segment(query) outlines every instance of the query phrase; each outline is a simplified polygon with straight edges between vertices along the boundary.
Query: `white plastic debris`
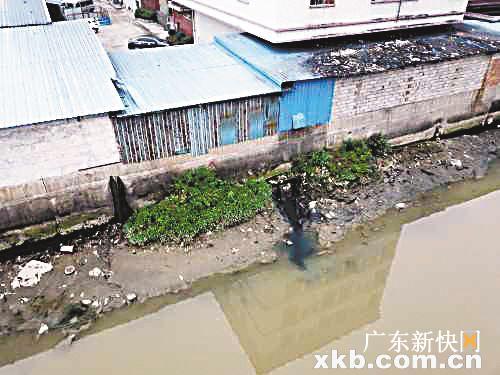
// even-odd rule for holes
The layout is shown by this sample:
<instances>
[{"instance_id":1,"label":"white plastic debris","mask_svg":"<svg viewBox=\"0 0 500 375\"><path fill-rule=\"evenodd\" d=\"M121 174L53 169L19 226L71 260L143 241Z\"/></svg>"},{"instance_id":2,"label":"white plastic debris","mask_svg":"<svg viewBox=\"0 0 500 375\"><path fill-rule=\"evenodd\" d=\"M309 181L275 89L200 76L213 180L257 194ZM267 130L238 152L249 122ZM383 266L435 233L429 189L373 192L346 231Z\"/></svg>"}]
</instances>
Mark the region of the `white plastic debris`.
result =
<instances>
[{"instance_id":1,"label":"white plastic debris","mask_svg":"<svg viewBox=\"0 0 500 375\"><path fill-rule=\"evenodd\" d=\"M407 204L405 203L397 203L395 206L397 209L402 210L407 208Z\"/></svg>"},{"instance_id":2,"label":"white plastic debris","mask_svg":"<svg viewBox=\"0 0 500 375\"><path fill-rule=\"evenodd\" d=\"M60 252L65 253L73 253L74 247L75 246L61 246L60 251Z\"/></svg>"},{"instance_id":3,"label":"white plastic debris","mask_svg":"<svg viewBox=\"0 0 500 375\"><path fill-rule=\"evenodd\" d=\"M451 166L455 167L458 170L462 170L463 168L463 162L461 160L457 159L451 159L450 162Z\"/></svg>"},{"instance_id":4,"label":"white plastic debris","mask_svg":"<svg viewBox=\"0 0 500 375\"><path fill-rule=\"evenodd\" d=\"M88 299L83 299L79 302L84 306L90 306L92 304L92 300Z\"/></svg>"},{"instance_id":5,"label":"white plastic debris","mask_svg":"<svg viewBox=\"0 0 500 375\"><path fill-rule=\"evenodd\" d=\"M231 251L232 254L237 254L239 251L239 249L237 248L232 248Z\"/></svg>"},{"instance_id":6,"label":"white plastic debris","mask_svg":"<svg viewBox=\"0 0 500 375\"><path fill-rule=\"evenodd\" d=\"M317 202L318 201L313 201L309 202L309 209L311 209L311 210L316 208Z\"/></svg>"},{"instance_id":7,"label":"white plastic debris","mask_svg":"<svg viewBox=\"0 0 500 375\"><path fill-rule=\"evenodd\" d=\"M40 336L46 333L47 331L48 333L49 328L46 324L42 323L39 329L38 334Z\"/></svg>"},{"instance_id":8,"label":"white plastic debris","mask_svg":"<svg viewBox=\"0 0 500 375\"><path fill-rule=\"evenodd\" d=\"M48 263L41 262L36 260L32 260L22 267L18 274L11 283L12 290L21 287L31 287L38 284L41 280L41 276L46 273L52 271L53 268L52 264Z\"/></svg>"},{"instance_id":9,"label":"white plastic debris","mask_svg":"<svg viewBox=\"0 0 500 375\"><path fill-rule=\"evenodd\" d=\"M89 277L96 278L98 278L102 276L103 275L103 271L97 267L96 267L90 271L89 272Z\"/></svg>"},{"instance_id":10,"label":"white plastic debris","mask_svg":"<svg viewBox=\"0 0 500 375\"><path fill-rule=\"evenodd\" d=\"M73 274L76 270L75 266L71 265L66 267L65 267L64 271L65 275L69 276Z\"/></svg>"},{"instance_id":11,"label":"white plastic debris","mask_svg":"<svg viewBox=\"0 0 500 375\"><path fill-rule=\"evenodd\" d=\"M97 309L100 305L99 301L97 300L96 300L92 302L91 306L95 309Z\"/></svg>"},{"instance_id":12,"label":"white plastic debris","mask_svg":"<svg viewBox=\"0 0 500 375\"><path fill-rule=\"evenodd\" d=\"M0 302L2 302L6 300L5 294L4 293L0 293Z\"/></svg>"},{"instance_id":13,"label":"white plastic debris","mask_svg":"<svg viewBox=\"0 0 500 375\"><path fill-rule=\"evenodd\" d=\"M135 301L136 299L137 301L137 295L134 293L130 293L126 295L126 300L127 298L128 303L131 303Z\"/></svg>"}]
</instances>

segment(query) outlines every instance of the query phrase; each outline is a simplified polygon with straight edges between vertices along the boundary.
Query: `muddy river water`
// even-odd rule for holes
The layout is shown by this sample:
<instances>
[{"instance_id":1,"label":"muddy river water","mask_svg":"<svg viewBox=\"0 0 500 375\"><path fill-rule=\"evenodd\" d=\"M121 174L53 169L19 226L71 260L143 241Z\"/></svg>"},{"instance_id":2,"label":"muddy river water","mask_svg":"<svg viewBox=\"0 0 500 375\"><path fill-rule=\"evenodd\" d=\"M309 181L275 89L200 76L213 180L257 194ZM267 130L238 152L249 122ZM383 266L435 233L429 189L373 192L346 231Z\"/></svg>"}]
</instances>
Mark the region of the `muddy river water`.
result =
<instances>
[{"instance_id":1,"label":"muddy river water","mask_svg":"<svg viewBox=\"0 0 500 375\"><path fill-rule=\"evenodd\" d=\"M423 374L500 374L500 166L496 165L485 179L456 185L423 196L415 206L400 212L391 212L384 217L358 228L332 250L335 254L321 257L314 256L306 260L306 270L300 270L285 258L272 266L260 267L241 274L208 280L195 287L192 297L160 308L167 300L137 306L106 318L97 324L95 332L71 345L49 350L0 368L0 375L137 375L244 375L249 374L298 375L342 372L342 370L314 369L317 364L316 355L328 355L334 350L346 354L352 349L364 354L367 362L382 354L398 355L391 344L407 345L409 355L415 349L417 332L428 332L425 350L435 354L438 361L445 360L450 354L451 347L439 354L438 344L463 347L463 330L469 335L481 331L478 337L464 346L467 353L475 354L474 347L480 343L481 370L430 369L380 369L346 370L352 372ZM7 349L23 357L23 340ZM456 335L457 344L453 345L452 335L447 341L442 339L447 332Z\"/></svg>"}]
</instances>

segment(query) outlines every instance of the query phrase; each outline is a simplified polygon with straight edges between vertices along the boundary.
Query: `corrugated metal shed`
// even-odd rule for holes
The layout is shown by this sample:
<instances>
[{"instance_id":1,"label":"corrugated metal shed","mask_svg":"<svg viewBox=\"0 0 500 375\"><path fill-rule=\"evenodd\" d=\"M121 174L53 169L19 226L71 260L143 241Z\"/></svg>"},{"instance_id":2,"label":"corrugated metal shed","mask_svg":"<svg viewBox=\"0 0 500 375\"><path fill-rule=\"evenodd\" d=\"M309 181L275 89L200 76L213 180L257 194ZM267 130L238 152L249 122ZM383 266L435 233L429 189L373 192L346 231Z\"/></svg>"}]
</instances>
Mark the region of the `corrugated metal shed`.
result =
<instances>
[{"instance_id":1,"label":"corrugated metal shed","mask_svg":"<svg viewBox=\"0 0 500 375\"><path fill-rule=\"evenodd\" d=\"M216 45L212 44L201 44L187 46L160 48L152 50L136 50L111 54L111 59L116 70L120 84L121 94L126 104L126 115L140 114L236 99L269 94L281 92L280 88L264 77L257 74L244 64L233 58Z\"/></svg>"},{"instance_id":2,"label":"corrugated metal shed","mask_svg":"<svg viewBox=\"0 0 500 375\"><path fill-rule=\"evenodd\" d=\"M115 77L115 72L106 53L96 36L84 20L53 23L49 25L0 29L0 128L5 128L104 113L122 110L124 106L112 81Z\"/></svg>"},{"instance_id":3,"label":"corrugated metal shed","mask_svg":"<svg viewBox=\"0 0 500 375\"><path fill-rule=\"evenodd\" d=\"M9 27L13 27L33 25L43 25L51 23L50 16L46 5L45 0L0 0L0 28Z\"/></svg>"}]
</instances>

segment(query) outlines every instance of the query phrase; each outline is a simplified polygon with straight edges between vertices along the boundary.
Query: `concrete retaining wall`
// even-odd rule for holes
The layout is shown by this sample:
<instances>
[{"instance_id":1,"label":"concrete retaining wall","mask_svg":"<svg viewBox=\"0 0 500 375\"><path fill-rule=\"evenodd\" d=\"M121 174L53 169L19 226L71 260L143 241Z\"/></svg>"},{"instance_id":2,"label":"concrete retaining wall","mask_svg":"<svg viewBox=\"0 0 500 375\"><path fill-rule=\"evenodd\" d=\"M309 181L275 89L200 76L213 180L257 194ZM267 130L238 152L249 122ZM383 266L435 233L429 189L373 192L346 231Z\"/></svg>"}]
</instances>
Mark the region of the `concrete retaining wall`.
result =
<instances>
[{"instance_id":1,"label":"concrete retaining wall","mask_svg":"<svg viewBox=\"0 0 500 375\"><path fill-rule=\"evenodd\" d=\"M21 184L45 177L66 175L76 171L119 162L120 158L110 119L108 115L77 120L71 120L4 129L0 129L0 149L2 153L0 160L0 187Z\"/></svg>"}]
</instances>

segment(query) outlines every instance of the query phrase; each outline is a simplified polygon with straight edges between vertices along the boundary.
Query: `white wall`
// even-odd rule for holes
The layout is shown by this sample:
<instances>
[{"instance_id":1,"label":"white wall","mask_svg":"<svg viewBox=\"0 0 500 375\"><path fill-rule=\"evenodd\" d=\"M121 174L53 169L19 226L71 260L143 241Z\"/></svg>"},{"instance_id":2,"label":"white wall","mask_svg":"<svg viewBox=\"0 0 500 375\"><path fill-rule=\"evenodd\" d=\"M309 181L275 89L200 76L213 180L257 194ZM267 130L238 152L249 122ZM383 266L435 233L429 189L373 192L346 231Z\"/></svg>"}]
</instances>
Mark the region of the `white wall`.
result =
<instances>
[{"instance_id":1,"label":"white wall","mask_svg":"<svg viewBox=\"0 0 500 375\"><path fill-rule=\"evenodd\" d=\"M81 170L119 162L120 158L111 121L108 116L89 118L79 121L71 120L58 123L42 124L5 129L0 130L0 148L3 152L0 158L0 186L10 186L28 182L43 177L61 176Z\"/></svg>"},{"instance_id":2,"label":"white wall","mask_svg":"<svg viewBox=\"0 0 500 375\"><path fill-rule=\"evenodd\" d=\"M195 43L209 43L213 41L214 37L218 35L222 35L228 33L241 32L241 30L237 28L195 11L194 14L194 37Z\"/></svg>"},{"instance_id":3,"label":"white wall","mask_svg":"<svg viewBox=\"0 0 500 375\"><path fill-rule=\"evenodd\" d=\"M467 5L468 0L427 0L403 1L400 13L401 17L417 17L413 19L395 22L399 7L399 2L377 3L372 4L372 0L336 0L335 6L329 7L311 8L309 0L177 0L182 4L225 23L273 42L282 42L368 32L382 28L390 29L394 28L419 25L427 23L442 23L461 20ZM419 17L425 15L433 15L437 17L432 20ZM386 19L384 23L374 22ZM458 13L453 15L449 13Z\"/></svg>"}]
</instances>

